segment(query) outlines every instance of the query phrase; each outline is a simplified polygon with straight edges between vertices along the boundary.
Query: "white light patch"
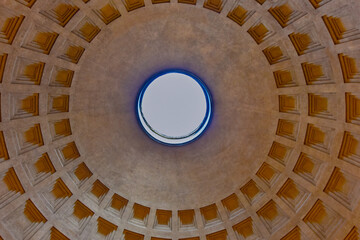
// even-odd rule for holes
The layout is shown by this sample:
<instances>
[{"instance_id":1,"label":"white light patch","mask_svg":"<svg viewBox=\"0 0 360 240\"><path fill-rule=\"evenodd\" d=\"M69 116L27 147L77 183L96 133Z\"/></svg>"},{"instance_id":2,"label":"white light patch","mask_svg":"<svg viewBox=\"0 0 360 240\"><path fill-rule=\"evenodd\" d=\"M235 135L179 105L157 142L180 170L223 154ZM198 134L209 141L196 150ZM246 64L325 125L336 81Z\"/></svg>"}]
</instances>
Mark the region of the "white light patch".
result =
<instances>
[{"instance_id":1,"label":"white light patch","mask_svg":"<svg viewBox=\"0 0 360 240\"><path fill-rule=\"evenodd\" d=\"M137 113L140 124L149 136L153 139L159 142L170 145L181 145L192 141L201 135L206 128L210 121L212 112L211 105L211 97L206 87L201 80L196 77L181 71L164 72L163 74L149 80L140 91L137 101Z\"/></svg>"},{"instance_id":2,"label":"white light patch","mask_svg":"<svg viewBox=\"0 0 360 240\"><path fill-rule=\"evenodd\" d=\"M157 133L170 137L178 138L187 136L198 129L205 117L207 108L206 99L203 89L196 80L187 75L179 73L168 73L157 78L148 86L143 96L141 108L144 117L149 126Z\"/></svg>"}]
</instances>

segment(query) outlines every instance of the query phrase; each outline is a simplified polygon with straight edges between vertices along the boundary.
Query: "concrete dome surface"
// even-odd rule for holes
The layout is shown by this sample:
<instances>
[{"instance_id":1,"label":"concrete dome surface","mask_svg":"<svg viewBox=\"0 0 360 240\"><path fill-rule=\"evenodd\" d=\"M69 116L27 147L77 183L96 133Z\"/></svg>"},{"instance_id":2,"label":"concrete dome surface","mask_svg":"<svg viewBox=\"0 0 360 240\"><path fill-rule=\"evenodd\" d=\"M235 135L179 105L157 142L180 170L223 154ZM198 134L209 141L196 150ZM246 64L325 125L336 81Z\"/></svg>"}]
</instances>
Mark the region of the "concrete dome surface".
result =
<instances>
[{"instance_id":1,"label":"concrete dome surface","mask_svg":"<svg viewBox=\"0 0 360 240\"><path fill-rule=\"evenodd\" d=\"M0 239L73 239L140 240L144 239L231 240L277 239L352 240L359 239L360 213L360 74L360 2L355 0L73 0L1 0L0 8ZM150 139L138 124L136 113L136 99L141 86L154 74L169 69L180 69L191 72L202 79L211 92L213 103L213 116L209 127L198 140L183 146L165 146Z\"/></svg>"}]
</instances>

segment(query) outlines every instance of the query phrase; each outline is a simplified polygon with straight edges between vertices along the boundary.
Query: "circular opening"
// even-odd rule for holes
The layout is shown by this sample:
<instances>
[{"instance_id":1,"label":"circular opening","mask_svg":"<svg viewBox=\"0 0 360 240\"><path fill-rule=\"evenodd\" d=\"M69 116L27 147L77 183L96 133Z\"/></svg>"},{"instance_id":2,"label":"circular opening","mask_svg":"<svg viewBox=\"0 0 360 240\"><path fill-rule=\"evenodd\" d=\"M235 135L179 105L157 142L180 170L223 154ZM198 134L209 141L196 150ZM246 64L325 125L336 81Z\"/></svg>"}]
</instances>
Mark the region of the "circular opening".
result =
<instances>
[{"instance_id":1,"label":"circular opening","mask_svg":"<svg viewBox=\"0 0 360 240\"><path fill-rule=\"evenodd\" d=\"M193 141L203 133L209 123L211 114L211 100L209 92L203 82L197 77L192 74L183 71L173 70L157 74L148 80L142 88L137 99L137 113L139 121L146 133L153 139L159 142L170 145L181 145Z\"/></svg>"}]
</instances>

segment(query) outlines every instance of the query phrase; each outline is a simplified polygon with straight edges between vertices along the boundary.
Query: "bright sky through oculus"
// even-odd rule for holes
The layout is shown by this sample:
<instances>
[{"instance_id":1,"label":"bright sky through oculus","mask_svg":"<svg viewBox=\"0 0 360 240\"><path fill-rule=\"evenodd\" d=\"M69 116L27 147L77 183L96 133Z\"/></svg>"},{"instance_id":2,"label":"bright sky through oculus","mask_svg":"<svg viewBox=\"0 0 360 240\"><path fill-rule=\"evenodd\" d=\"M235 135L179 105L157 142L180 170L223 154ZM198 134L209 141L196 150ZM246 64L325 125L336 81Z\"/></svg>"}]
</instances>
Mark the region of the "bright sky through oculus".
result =
<instances>
[{"instance_id":1,"label":"bright sky through oculus","mask_svg":"<svg viewBox=\"0 0 360 240\"><path fill-rule=\"evenodd\" d=\"M156 140L168 144L183 144L192 140L199 136L205 129L210 119L211 110L210 97L206 88L200 80L196 79L191 76L181 72L168 72L151 79L144 87L139 95L138 104L138 112L140 122L149 135Z\"/></svg>"}]
</instances>

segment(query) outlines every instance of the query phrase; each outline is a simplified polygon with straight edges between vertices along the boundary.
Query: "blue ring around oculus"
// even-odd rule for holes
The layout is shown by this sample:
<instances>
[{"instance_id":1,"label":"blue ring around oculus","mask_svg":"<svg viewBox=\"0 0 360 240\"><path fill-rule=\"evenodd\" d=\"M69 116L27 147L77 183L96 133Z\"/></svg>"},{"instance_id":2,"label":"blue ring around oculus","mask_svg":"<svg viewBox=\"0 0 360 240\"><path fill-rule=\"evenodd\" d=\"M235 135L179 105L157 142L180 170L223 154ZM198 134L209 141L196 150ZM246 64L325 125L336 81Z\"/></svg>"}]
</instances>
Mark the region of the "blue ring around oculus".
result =
<instances>
[{"instance_id":1,"label":"blue ring around oculus","mask_svg":"<svg viewBox=\"0 0 360 240\"><path fill-rule=\"evenodd\" d=\"M188 71L176 69L172 69L163 71L162 71L150 77L142 86L137 96L136 105L136 113L139 124L148 136L155 141L162 144L170 146L179 146L187 144L196 140L202 135L209 125L211 121L213 109L210 91L201 79ZM192 129L182 134L169 134L165 131L158 130L162 127L157 127L152 126L154 122L150 120L149 114L146 114L144 107L145 103L143 101L148 99L147 96L149 89L155 88L155 84L161 84L160 81L164 81L165 77L172 75L188 80L193 80L193 87L198 88L196 94L200 93L204 95L198 96L205 104L201 103L206 109L201 108L201 119L198 114L194 129ZM166 124L172 124L167 122L166 122Z\"/></svg>"}]
</instances>

